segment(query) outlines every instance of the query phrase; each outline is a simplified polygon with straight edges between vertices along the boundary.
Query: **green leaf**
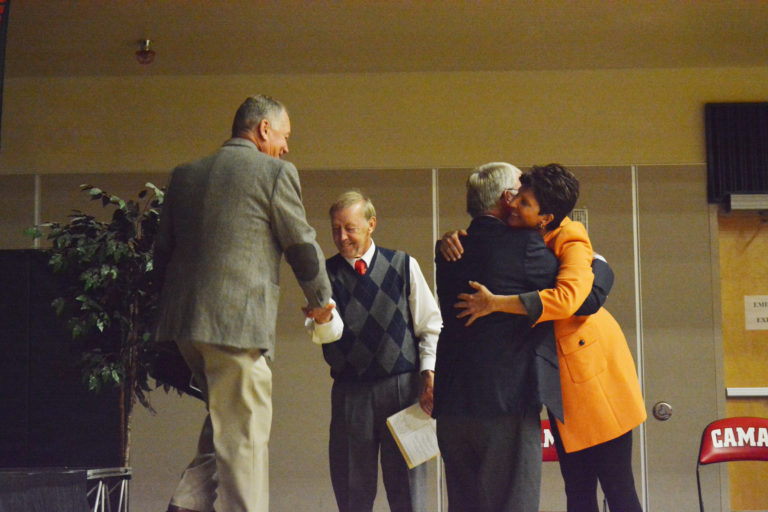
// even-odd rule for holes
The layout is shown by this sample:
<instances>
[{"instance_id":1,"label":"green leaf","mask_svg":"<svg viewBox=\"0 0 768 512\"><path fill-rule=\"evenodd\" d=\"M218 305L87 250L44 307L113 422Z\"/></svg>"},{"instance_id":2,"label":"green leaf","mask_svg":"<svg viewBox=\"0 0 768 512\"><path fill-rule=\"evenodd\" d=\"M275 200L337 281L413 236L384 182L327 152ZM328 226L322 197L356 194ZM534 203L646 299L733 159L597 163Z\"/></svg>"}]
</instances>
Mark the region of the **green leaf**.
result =
<instances>
[{"instance_id":1,"label":"green leaf","mask_svg":"<svg viewBox=\"0 0 768 512\"><path fill-rule=\"evenodd\" d=\"M62 313L64 309L66 303L64 299L60 297L59 297L55 299L54 299L51 304L55 311L57 316L61 316Z\"/></svg>"},{"instance_id":2,"label":"green leaf","mask_svg":"<svg viewBox=\"0 0 768 512\"><path fill-rule=\"evenodd\" d=\"M64 263L63 255L60 253L53 253L49 261L49 265L51 266L54 273L58 273L62 270Z\"/></svg>"},{"instance_id":3,"label":"green leaf","mask_svg":"<svg viewBox=\"0 0 768 512\"><path fill-rule=\"evenodd\" d=\"M152 183L151 182L147 182L146 184L145 182L145 187L151 189L155 196L160 202L162 204L164 197L164 191Z\"/></svg>"},{"instance_id":4,"label":"green leaf","mask_svg":"<svg viewBox=\"0 0 768 512\"><path fill-rule=\"evenodd\" d=\"M36 239L40 238L43 236L43 232L39 229L40 228L36 226L34 227L28 228L24 230L24 235L31 238Z\"/></svg>"}]
</instances>

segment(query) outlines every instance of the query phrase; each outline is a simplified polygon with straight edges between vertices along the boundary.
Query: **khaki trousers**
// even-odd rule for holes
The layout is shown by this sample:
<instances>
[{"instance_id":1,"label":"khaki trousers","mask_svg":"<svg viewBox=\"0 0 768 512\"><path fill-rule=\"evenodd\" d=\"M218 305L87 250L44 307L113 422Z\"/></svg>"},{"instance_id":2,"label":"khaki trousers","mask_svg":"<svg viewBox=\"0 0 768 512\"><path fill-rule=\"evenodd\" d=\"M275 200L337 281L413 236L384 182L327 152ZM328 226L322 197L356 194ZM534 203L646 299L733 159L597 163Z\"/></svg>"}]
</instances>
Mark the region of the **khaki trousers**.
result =
<instances>
[{"instance_id":1,"label":"khaki trousers","mask_svg":"<svg viewBox=\"0 0 768 512\"><path fill-rule=\"evenodd\" d=\"M181 353L191 368L195 380L201 387L209 412L202 427L196 455L184 472L171 501L172 505L200 512L210 512L214 509L225 512L269 512L268 468L268 450L272 413L271 390L271 371L261 350L246 350L186 340L177 341Z\"/></svg>"}]
</instances>

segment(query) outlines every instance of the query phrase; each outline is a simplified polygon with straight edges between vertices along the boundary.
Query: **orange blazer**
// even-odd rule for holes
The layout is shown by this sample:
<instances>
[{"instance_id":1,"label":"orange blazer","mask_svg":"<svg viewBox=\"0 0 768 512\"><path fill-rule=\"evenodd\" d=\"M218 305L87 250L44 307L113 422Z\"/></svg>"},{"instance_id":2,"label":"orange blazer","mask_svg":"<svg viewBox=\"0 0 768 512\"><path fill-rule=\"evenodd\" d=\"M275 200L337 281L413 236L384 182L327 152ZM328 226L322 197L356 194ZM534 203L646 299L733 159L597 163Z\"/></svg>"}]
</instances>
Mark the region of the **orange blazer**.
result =
<instances>
[{"instance_id":1,"label":"orange blazer","mask_svg":"<svg viewBox=\"0 0 768 512\"><path fill-rule=\"evenodd\" d=\"M557 422L566 452L578 451L616 438L642 423L647 416L634 361L620 326L608 311L602 308L596 313L588 316L572 316L590 292L594 276L591 269L593 251L586 230L582 224L565 218L559 227L544 236L544 240L560 261L556 287L538 292L542 305L542 313L535 323L553 320L557 344L565 423Z\"/></svg>"}]
</instances>

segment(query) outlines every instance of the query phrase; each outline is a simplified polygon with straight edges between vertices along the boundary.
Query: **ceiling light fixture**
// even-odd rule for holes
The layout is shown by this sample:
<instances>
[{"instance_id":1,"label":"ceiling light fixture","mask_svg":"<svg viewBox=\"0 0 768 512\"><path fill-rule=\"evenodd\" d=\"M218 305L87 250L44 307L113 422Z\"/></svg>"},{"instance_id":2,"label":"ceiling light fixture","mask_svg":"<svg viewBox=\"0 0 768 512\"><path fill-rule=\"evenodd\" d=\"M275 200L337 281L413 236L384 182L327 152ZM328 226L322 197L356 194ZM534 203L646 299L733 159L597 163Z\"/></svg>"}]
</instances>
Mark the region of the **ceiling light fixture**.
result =
<instances>
[{"instance_id":1,"label":"ceiling light fixture","mask_svg":"<svg viewBox=\"0 0 768 512\"><path fill-rule=\"evenodd\" d=\"M154 61L156 53L155 51L151 49L151 40L147 39L145 40L140 40L139 43L140 49L136 53L136 58L139 63L143 65L147 65L152 63Z\"/></svg>"}]
</instances>

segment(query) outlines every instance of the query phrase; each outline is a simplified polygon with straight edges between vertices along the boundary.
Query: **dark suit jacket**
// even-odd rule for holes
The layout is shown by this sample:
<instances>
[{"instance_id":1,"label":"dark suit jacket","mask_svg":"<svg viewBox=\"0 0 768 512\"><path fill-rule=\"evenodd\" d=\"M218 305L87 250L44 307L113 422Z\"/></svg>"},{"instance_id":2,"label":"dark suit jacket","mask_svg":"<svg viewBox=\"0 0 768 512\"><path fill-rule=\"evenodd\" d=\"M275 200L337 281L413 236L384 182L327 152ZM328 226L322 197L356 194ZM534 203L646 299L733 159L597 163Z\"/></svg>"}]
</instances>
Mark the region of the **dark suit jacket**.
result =
<instances>
[{"instance_id":1,"label":"dark suit jacket","mask_svg":"<svg viewBox=\"0 0 768 512\"><path fill-rule=\"evenodd\" d=\"M532 328L526 316L496 313L478 319L469 327L464 326L466 319L457 319L455 305L458 293L475 291L467 285L470 279L482 283L493 293L507 295L553 287L559 264L539 234L531 230L510 229L501 221L493 217L483 216L473 220L468 229L468 236L461 238L465 254L456 262L447 262L439 253L436 257L437 289L444 325L439 338L436 363L434 416L449 415L491 416L520 413L545 403L557 416L562 417L559 376L553 326L547 322Z\"/></svg>"},{"instance_id":2,"label":"dark suit jacket","mask_svg":"<svg viewBox=\"0 0 768 512\"><path fill-rule=\"evenodd\" d=\"M594 276L592 290L578 310L573 314L580 316L594 314L603 306L613 285L614 279L614 274L608 263L604 260L595 257L592 262L592 269Z\"/></svg>"}]
</instances>

